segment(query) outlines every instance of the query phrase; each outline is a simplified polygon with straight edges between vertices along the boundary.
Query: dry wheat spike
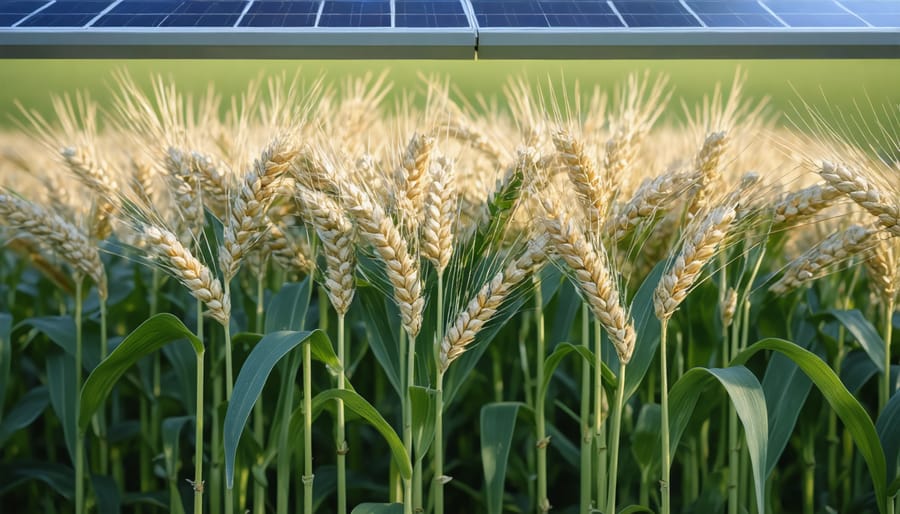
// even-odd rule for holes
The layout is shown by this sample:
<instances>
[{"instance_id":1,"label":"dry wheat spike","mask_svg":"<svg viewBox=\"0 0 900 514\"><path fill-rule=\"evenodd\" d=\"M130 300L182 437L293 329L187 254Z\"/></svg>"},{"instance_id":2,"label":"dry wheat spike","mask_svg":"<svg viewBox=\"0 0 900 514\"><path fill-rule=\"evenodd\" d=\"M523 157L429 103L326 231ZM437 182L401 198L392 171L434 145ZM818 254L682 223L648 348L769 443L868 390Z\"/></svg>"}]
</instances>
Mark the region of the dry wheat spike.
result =
<instances>
[{"instance_id":1,"label":"dry wheat spike","mask_svg":"<svg viewBox=\"0 0 900 514\"><path fill-rule=\"evenodd\" d=\"M821 165L818 172L830 185L850 198L864 209L877 218L879 223L894 236L900 236L900 199L894 198L879 189L861 174L844 165L824 161Z\"/></svg>"},{"instance_id":2,"label":"dry wheat spike","mask_svg":"<svg viewBox=\"0 0 900 514\"><path fill-rule=\"evenodd\" d=\"M628 202L624 204L606 224L605 232L612 235L613 239L618 241L624 238L635 228L642 223L663 212L668 205L676 200L686 191L696 184L698 175L694 173L676 172L670 172L651 179L647 179L641 184Z\"/></svg>"},{"instance_id":3,"label":"dry wheat spike","mask_svg":"<svg viewBox=\"0 0 900 514\"><path fill-rule=\"evenodd\" d=\"M590 227L596 228L600 226L600 221L609 205L609 200L611 196L610 187L599 173L590 157L586 154L582 143L565 130L560 129L553 133L553 141L558 153L571 181L583 204Z\"/></svg>"},{"instance_id":4,"label":"dry wheat spike","mask_svg":"<svg viewBox=\"0 0 900 514\"><path fill-rule=\"evenodd\" d=\"M785 194L774 206L773 222L780 225L795 224L808 219L832 204L841 194L838 190L827 184L816 184L805 188Z\"/></svg>"},{"instance_id":5,"label":"dry wheat spike","mask_svg":"<svg viewBox=\"0 0 900 514\"><path fill-rule=\"evenodd\" d=\"M268 253L279 266L286 271L307 274L312 270L313 264L310 259L310 250L296 240L287 233L275 222L266 217L266 236L262 244L264 252Z\"/></svg>"},{"instance_id":6,"label":"dry wheat spike","mask_svg":"<svg viewBox=\"0 0 900 514\"><path fill-rule=\"evenodd\" d=\"M441 157L436 159L431 168L431 179L425 207L425 218L422 227L422 253L434 266L438 273L442 273L449 263L452 254L454 237L453 227L457 214L457 198L456 179L453 166L446 158Z\"/></svg>"},{"instance_id":7,"label":"dry wheat spike","mask_svg":"<svg viewBox=\"0 0 900 514\"><path fill-rule=\"evenodd\" d=\"M865 267L870 280L870 288L874 295L887 305L890 299L895 298L900 287L900 239L896 238L880 239L866 254Z\"/></svg>"},{"instance_id":8,"label":"dry wheat spike","mask_svg":"<svg viewBox=\"0 0 900 514\"><path fill-rule=\"evenodd\" d=\"M877 232L875 229L867 228L858 225L854 225L845 230L833 234L817 245L811 248L787 266L781 278L768 289L776 294L784 294L823 274L828 266L843 262L851 257L864 251L871 247L871 240Z\"/></svg>"}]
</instances>

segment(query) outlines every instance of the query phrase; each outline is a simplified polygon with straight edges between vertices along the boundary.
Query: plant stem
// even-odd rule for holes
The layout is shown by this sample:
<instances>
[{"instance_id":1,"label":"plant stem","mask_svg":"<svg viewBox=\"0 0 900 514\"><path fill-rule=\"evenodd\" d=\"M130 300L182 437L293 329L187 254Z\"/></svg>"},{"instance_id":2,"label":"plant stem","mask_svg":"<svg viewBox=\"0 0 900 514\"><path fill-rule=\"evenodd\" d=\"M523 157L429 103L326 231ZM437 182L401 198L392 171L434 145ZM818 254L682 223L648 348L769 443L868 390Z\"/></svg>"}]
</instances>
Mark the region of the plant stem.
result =
<instances>
[{"instance_id":1,"label":"plant stem","mask_svg":"<svg viewBox=\"0 0 900 514\"><path fill-rule=\"evenodd\" d=\"M606 504L607 492L607 454L606 427L603 421L603 401L605 394L602 381L602 369L603 365L602 354L602 334L600 322L595 317L594 322L595 330L594 335L595 361L594 366L595 386L595 408L594 421L596 450L595 454L596 460L595 465L596 475L597 499L596 503L597 507Z\"/></svg>"},{"instance_id":2,"label":"plant stem","mask_svg":"<svg viewBox=\"0 0 900 514\"><path fill-rule=\"evenodd\" d=\"M264 457L263 452L265 447L263 397L261 394L254 405L253 416L253 430L254 436L261 450L257 457L257 465L262 466L264 462ZM263 316L264 290L264 271L261 271L257 277L255 332L262 334L264 330ZM254 514L265 514L265 486L254 476L253 503ZM260 268L265 270L265 261ZM231 498L226 501L232 503Z\"/></svg>"},{"instance_id":3,"label":"plant stem","mask_svg":"<svg viewBox=\"0 0 900 514\"><path fill-rule=\"evenodd\" d=\"M232 344L229 332L229 328L226 323L225 354L225 359L226 379L225 384L226 398L226 402L230 401L233 388L232 346ZM226 280L223 285L224 287L224 297L230 298L230 283Z\"/></svg>"},{"instance_id":4,"label":"plant stem","mask_svg":"<svg viewBox=\"0 0 900 514\"><path fill-rule=\"evenodd\" d=\"M891 379L891 345L893 325L893 315L895 308L895 296L891 295L885 307L883 339L884 337L884 371L880 390L879 401L879 413L884 410L892 394Z\"/></svg>"},{"instance_id":5,"label":"plant stem","mask_svg":"<svg viewBox=\"0 0 900 514\"><path fill-rule=\"evenodd\" d=\"M610 436L611 447L609 477L609 486L607 491L608 497L606 512L615 514L618 465L620 428L621 428L621 419L624 408L624 392L626 364L620 363L615 403L612 412L612 430Z\"/></svg>"},{"instance_id":6,"label":"plant stem","mask_svg":"<svg viewBox=\"0 0 900 514\"><path fill-rule=\"evenodd\" d=\"M107 415L105 407L98 410L95 418L98 428L100 459L99 458L100 470L100 475L109 475L110 450L107 436ZM100 317L100 358L101 362L107 357L108 353L107 318L107 304L104 299L100 299L99 303Z\"/></svg>"},{"instance_id":7,"label":"plant stem","mask_svg":"<svg viewBox=\"0 0 900 514\"><path fill-rule=\"evenodd\" d=\"M74 316L76 337L75 358L75 386L76 406L75 410L77 419L80 408L80 393L82 385L83 338L82 329L82 315L83 303L82 296L84 278L78 275L75 279L75 311ZM75 453L75 506L76 514L82 514L85 508L84 487L84 453L85 435L83 431L79 430L76 442Z\"/></svg>"},{"instance_id":8,"label":"plant stem","mask_svg":"<svg viewBox=\"0 0 900 514\"><path fill-rule=\"evenodd\" d=\"M534 386L535 390L536 443L537 455L537 505L539 513L546 514L551 508L548 496L547 485L547 448L549 444L549 440L546 435L545 420L545 398L540 389L544 373L545 344L543 306L543 299L540 276L536 275L534 280L535 317L537 334L536 367Z\"/></svg>"},{"instance_id":9,"label":"plant stem","mask_svg":"<svg viewBox=\"0 0 900 514\"><path fill-rule=\"evenodd\" d=\"M667 335L668 319L662 319L661 323L660 342L660 374L661 404L661 479L660 483L662 510L662 514L670 514L671 510L670 499L670 465L671 461L670 452L669 425L668 385L667 360Z\"/></svg>"},{"instance_id":10,"label":"plant stem","mask_svg":"<svg viewBox=\"0 0 900 514\"><path fill-rule=\"evenodd\" d=\"M814 436L815 432L811 431L810 435L807 436L802 450L803 460L803 510L804 514L814 514L815 510L814 492L815 470L815 463Z\"/></svg>"},{"instance_id":11,"label":"plant stem","mask_svg":"<svg viewBox=\"0 0 900 514\"><path fill-rule=\"evenodd\" d=\"M581 435L580 492L580 514L590 514L592 507L591 503L592 497L592 434L590 422L591 390L591 369L588 362L582 362L580 422L581 426ZM582 345L590 349L590 336L589 331L590 311L587 303L582 302Z\"/></svg>"},{"instance_id":12,"label":"plant stem","mask_svg":"<svg viewBox=\"0 0 900 514\"><path fill-rule=\"evenodd\" d=\"M412 439L412 409L410 393L410 387L415 383L414 379L415 363L415 337L407 337L406 352L407 350L406 363L406 368L404 384L403 405L403 437L404 445L411 460L412 465L415 461L413 456ZM410 478L405 480L404 502L406 514L411 514L413 510L413 486L414 478Z\"/></svg>"},{"instance_id":13,"label":"plant stem","mask_svg":"<svg viewBox=\"0 0 900 514\"><path fill-rule=\"evenodd\" d=\"M304 424L304 473L302 477L302 481L304 486L304 514L312 514L313 496L313 488L314 478L312 464L312 396L311 379L311 343L307 341L302 344L303 348L303 402Z\"/></svg>"},{"instance_id":14,"label":"plant stem","mask_svg":"<svg viewBox=\"0 0 900 514\"><path fill-rule=\"evenodd\" d=\"M204 486L202 469L203 465L203 429L204 407L204 360L205 350L196 352L196 386L195 447L195 477L192 485L194 490L194 514L201 514L203 510L203 498ZM203 301L197 300L197 338L203 341Z\"/></svg>"},{"instance_id":15,"label":"plant stem","mask_svg":"<svg viewBox=\"0 0 900 514\"><path fill-rule=\"evenodd\" d=\"M441 269L437 274L437 334L435 340L434 350L437 373L436 380L435 409L434 462L434 514L444 514L444 492L445 478L443 473L444 457L443 426L443 380L444 374L440 361L440 346L444 333L443 298L443 274Z\"/></svg>"},{"instance_id":16,"label":"plant stem","mask_svg":"<svg viewBox=\"0 0 900 514\"><path fill-rule=\"evenodd\" d=\"M347 510L346 469L346 455L348 451L345 430L345 413L343 401L338 400L337 405L336 423L337 461L337 514L346 514ZM337 354L341 367L337 380L337 386L340 391L345 388L346 359L345 352L346 347L345 336L345 314L339 313L337 321Z\"/></svg>"}]
</instances>

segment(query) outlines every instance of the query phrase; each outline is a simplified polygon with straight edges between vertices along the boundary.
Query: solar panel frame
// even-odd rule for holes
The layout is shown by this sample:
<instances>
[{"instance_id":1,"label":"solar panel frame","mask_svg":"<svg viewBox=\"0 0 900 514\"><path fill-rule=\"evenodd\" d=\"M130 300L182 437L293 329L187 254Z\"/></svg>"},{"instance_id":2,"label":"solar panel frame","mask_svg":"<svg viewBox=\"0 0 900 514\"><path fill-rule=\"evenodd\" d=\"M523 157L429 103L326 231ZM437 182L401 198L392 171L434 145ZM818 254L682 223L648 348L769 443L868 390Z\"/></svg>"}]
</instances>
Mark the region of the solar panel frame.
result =
<instances>
[{"instance_id":1,"label":"solar panel frame","mask_svg":"<svg viewBox=\"0 0 900 514\"><path fill-rule=\"evenodd\" d=\"M544 19L539 27L502 27L479 22L472 3L486 0L460 0L467 27L402 27L417 24L397 20L396 0L391 0L391 27L337 27L311 26L298 22L293 26L253 25L250 12L256 0L249 0L233 27L105 27L100 15L91 27L0 27L0 57L63 58L337 58L554 58L558 59L651 58L900 58L900 27L878 27L856 14L863 24L853 27L717 26L703 9L693 10L691 4L716 0L672 0L665 3L681 5L701 25L696 27L628 27L616 4L638 5L636 0L612 0L605 3L622 23L617 24L579 11L578 0L530 0L542 8L530 15ZM848 4L857 3L877 12L868 14L875 17L882 5L872 0L845 0ZM758 0L759 5L796 0ZM277 23L275 17L265 23ZM434 25L440 21L421 22Z\"/></svg>"}]
</instances>

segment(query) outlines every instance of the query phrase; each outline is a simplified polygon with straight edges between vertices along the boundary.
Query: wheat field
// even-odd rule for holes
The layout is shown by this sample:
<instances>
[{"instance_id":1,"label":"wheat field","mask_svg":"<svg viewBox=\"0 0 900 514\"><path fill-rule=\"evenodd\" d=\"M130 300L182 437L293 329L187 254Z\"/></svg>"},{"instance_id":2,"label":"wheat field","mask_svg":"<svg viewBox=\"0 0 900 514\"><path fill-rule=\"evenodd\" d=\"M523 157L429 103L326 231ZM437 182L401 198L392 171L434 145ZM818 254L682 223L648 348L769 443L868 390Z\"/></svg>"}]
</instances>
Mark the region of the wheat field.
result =
<instances>
[{"instance_id":1,"label":"wheat field","mask_svg":"<svg viewBox=\"0 0 900 514\"><path fill-rule=\"evenodd\" d=\"M897 357L891 352L900 269L900 109L871 102L839 116L802 103L792 114L746 92L743 72L690 103L675 96L675 84L661 73L634 73L609 88L573 81L562 88L511 77L503 87L503 102L465 95L444 76L422 74L411 88L394 88L386 75L364 74L335 83L303 74L262 76L231 96L211 87L196 95L160 75L145 83L119 70L101 104L85 91L56 95L48 111L20 103L14 127L0 132L0 238L0 507L11 512L369 513L460 512L694 513L897 512L900 483L900 401Z\"/></svg>"}]
</instances>

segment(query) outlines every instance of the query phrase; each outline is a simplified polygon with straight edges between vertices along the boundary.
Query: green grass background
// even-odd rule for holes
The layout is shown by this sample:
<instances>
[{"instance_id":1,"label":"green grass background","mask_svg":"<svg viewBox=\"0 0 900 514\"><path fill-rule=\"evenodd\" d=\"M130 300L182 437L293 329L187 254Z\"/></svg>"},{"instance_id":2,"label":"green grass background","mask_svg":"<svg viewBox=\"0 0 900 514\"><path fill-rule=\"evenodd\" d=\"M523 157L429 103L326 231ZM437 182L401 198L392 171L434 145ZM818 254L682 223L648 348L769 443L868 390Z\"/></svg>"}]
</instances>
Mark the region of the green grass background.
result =
<instances>
[{"instance_id":1,"label":"green grass background","mask_svg":"<svg viewBox=\"0 0 900 514\"><path fill-rule=\"evenodd\" d=\"M803 101L822 111L855 111L855 101L866 116L871 114L873 104L877 110L889 105L895 113L900 102L900 60L768 60L728 61L724 60L646 61L281 61L150 60L130 61L104 60L0 60L0 124L7 126L18 111L13 102L17 99L27 106L48 112L50 95L87 89L102 102L109 97L113 71L128 69L136 79L146 80L153 74L171 76L184 91L201 92L212 82L226 97L239 92L254 77L285 72L291 75L300 68L303 75L312 78L325 74L327 80L338 81L349 75L389 70L395 93L418 85L418 73L446 75L467 95L481 94L500 97L502 87L510 77L524 74L535 83L580 81L583 86L597 84L611 89L631 72L647 70L668 74L675 89L674 116L680 114L679 97L691 104L711 92L717 82L729 83L739 67L747 72L746 94L755 98L769 96L775 110L789 114Z\"/></svg>"}]
</instances>

